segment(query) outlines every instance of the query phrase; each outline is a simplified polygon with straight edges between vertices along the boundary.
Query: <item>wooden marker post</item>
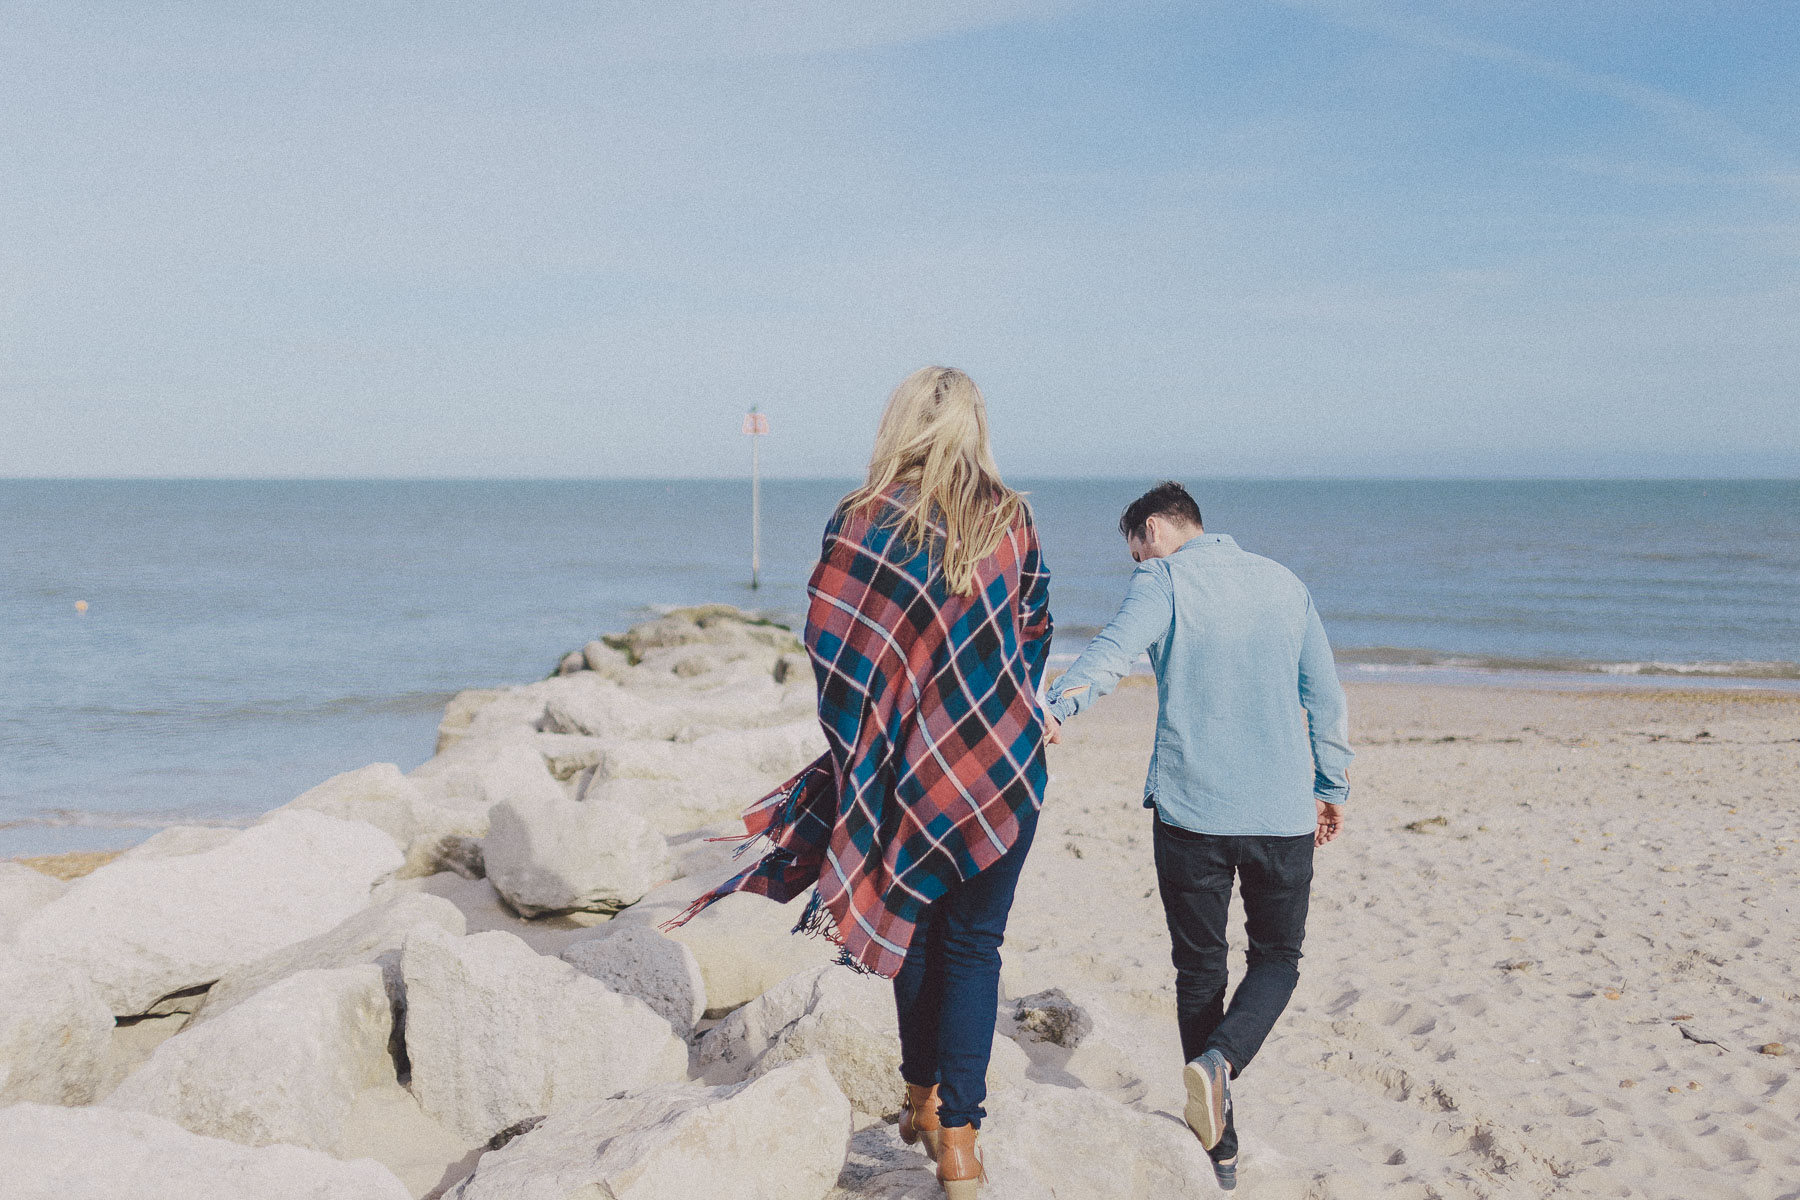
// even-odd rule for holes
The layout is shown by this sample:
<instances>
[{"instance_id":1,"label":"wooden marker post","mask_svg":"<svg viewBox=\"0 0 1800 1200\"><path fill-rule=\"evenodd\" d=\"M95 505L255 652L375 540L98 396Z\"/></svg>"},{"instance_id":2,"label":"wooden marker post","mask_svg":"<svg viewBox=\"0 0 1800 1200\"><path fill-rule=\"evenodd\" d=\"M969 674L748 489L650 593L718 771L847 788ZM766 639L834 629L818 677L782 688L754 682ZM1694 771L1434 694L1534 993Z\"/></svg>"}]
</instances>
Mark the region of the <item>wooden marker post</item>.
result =
<instances>
[{"instance_id":1,"label":"wooden marker post","mask_svg":"<svg viewBox=\"0 0 1800 1200\"><path fill-rule=\"evenodd\" d=\"M752 536L751 559L752 576L751 587L754 591L760 587L760 474L759 439L769 433L769 419L754 406L743 420L742 433L751 438L752 452Z\"/></svg>"}]
</instances>

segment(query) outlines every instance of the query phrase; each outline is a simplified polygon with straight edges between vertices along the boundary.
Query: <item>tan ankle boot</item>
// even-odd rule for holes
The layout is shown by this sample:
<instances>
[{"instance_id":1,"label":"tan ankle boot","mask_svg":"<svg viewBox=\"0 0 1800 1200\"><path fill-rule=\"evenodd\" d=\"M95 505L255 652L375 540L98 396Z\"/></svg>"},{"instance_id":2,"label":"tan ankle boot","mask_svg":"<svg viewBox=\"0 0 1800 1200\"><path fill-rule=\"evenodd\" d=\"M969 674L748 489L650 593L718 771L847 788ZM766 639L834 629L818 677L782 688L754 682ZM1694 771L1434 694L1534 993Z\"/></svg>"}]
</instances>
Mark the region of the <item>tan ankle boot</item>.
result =
<instances>
[{"instance_id":1,"label":"tan ankle boot","mask_svg":"<svg viewBox=\"0 0 1800 1200\"><path fill-rule=\"evenodd\" d=\"M939 1101L937 1085L926 1088L908 1083L899 1122L899 1134L908 1146L922 1141L927 1155L934 1161L938 1160L941 1129L938 1113Z\"/></svg>"},{"instance_id":2,"label":"tan ankle boot","mask_svg":"<svg viewBox=\"0 0 1800 1200\"><path fill-rule=\"evenodd\" d=\"M976 1200L981 1182L985 1182L985 1172L976 1144L978 1132L972 1125L941 1128L937 1176L947 1200Z\"/></svg>"}]
</instances>

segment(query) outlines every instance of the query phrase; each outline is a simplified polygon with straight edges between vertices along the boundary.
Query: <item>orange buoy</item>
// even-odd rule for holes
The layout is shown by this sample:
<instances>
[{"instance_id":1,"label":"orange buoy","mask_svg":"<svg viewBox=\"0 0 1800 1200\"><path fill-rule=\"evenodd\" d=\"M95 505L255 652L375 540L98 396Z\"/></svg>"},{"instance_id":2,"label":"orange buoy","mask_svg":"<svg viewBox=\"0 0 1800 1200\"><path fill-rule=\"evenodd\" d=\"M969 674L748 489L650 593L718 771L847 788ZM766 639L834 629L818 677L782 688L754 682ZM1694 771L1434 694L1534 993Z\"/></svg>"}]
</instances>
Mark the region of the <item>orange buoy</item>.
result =
<instances>
[{"instance_id":1,"label":"orange buoy","mask_svg":"<svg viewBox=\"0 0 1800 1200\"><path fill-rule=\"evenodd\" d=\"M74 605L77 613L85 613L89 606L87 600L77 600Z\"/></svg>"}]
</instances>

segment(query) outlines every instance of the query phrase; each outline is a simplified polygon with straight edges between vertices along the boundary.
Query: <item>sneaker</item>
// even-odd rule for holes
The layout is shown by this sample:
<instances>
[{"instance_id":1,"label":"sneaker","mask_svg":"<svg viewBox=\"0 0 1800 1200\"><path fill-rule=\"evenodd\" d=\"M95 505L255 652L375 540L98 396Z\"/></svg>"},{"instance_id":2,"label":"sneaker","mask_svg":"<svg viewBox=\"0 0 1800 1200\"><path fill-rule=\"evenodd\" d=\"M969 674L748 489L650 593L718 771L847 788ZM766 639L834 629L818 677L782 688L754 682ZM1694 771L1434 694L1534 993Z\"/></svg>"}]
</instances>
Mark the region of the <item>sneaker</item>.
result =
<instances>
[{"instance_id":1,"label":"sneaker","mask_svg":"<svg viewBox=\"0 0 1800 1200\"><path fill-rule=\"evenodd\" d=\"M1213 1167L1218 1184L1221 1189L1227 1191L1235 1190L1237 1178L1237 1162L1235 1158L1227 1163L1214 1162Z\"/></svg>"},{"instance_id":2,"label":"sneaker","mask_svg":"<svg viewBox=\"0 0 1800 1200\"><path fill-rule=\"evenodd\" d=\"M1206 1150L1210 1151L1222 1138L1225 1128L1226 1115L1230 1109L1229 1082L1230 1066L1218 1050L1209 1050L1185 1066L1184 1080L1188 1097L1184 1113L1185 1121Z\"/></svg>"}]
</instances>

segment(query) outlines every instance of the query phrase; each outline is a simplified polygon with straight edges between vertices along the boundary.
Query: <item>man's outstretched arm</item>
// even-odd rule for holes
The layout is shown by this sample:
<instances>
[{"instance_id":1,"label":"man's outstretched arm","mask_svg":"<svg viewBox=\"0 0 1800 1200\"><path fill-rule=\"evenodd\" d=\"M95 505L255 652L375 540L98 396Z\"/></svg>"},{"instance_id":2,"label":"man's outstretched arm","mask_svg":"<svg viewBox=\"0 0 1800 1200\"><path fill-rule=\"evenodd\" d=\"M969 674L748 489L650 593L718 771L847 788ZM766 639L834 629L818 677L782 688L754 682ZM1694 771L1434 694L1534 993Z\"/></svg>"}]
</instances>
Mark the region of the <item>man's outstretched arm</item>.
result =
<instances>
[{"instance_id":1,"label":"man's outstretched arm","mask_svg":"<svg viewBox=\"0 0 1800 1200\"><path fill-rule=\"evenodd\" d=\"M1090 706L1096 699L1110 693L1143 652L1169 632L1174 616L1173 590L1166 567L1158 560L1140 566L1132 575L1125 598L1113 619L1090 643L1070 669L1048 691L1048 714L1059 724Z\"/></svg>"}]
</instances>

